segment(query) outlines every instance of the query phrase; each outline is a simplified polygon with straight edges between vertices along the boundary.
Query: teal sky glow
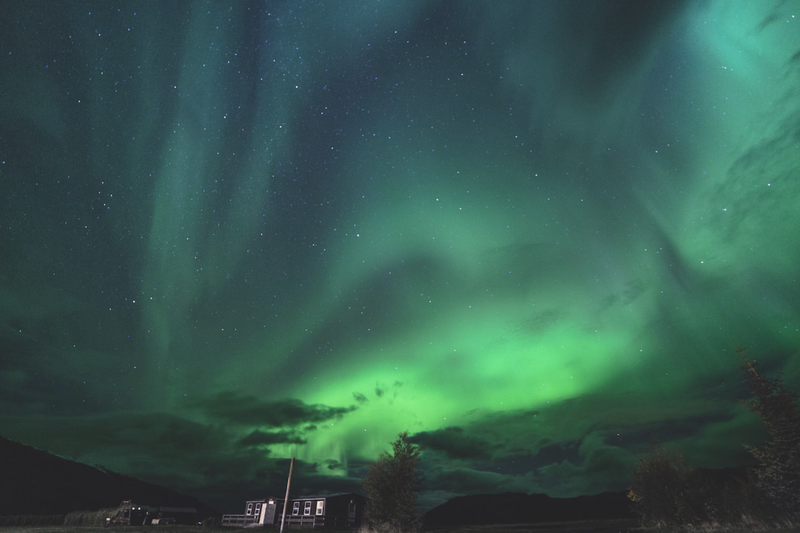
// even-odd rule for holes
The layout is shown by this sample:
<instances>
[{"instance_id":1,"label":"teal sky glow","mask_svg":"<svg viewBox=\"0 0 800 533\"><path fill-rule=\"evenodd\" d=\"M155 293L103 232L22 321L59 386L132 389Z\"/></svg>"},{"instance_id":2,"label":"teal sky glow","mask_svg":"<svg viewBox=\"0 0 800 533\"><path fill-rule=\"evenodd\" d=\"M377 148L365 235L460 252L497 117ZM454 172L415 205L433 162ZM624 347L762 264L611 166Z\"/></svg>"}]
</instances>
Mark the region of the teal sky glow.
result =
<instances>
[{"instance_id":1,"label":"teal sky glow","mask_svg":"<svg viewBox=\"0 0 800 533\"><path fill-rule=\"evenodd\" d=\"M563 497L625 489L634 459L655 440L684 451L690 466L720 468L748 463L743 444L760 440L759 421L737 402L745 396L736 349L740 345L771 374L800 382L800 238L800 2L444 1L350 2L4 2L0 15L0 435L195 495L224 512L237 512L243 500L281 492L290 457L297 457L295 489L304 493L357 490L366 467L404 429L424 448L425 509L460 494L515 491Z\"/></svg>"}]
</instances>

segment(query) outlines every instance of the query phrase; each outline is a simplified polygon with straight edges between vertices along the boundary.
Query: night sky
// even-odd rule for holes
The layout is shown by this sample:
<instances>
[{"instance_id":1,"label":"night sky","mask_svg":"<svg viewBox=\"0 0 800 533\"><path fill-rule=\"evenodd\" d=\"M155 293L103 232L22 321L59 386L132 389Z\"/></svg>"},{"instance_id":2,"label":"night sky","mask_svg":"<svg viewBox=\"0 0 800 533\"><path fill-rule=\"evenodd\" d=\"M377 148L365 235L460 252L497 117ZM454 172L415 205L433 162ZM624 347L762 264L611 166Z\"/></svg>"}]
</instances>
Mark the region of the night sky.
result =
<instances>
[{"instance_id":1,"label":"night sky","mask_svg":"<svg viewBox=\"0 0 800 533\"><path fill-rule=\"evenodd\" d=\"M460 1L228 2L42 1L0 2L0 435L188 493L225 512L242 512L244 500L283 494L290 457L297 457L293 487L297 494L358 490L366 467L404 429L423 447L423 510L460 494L514 491L564 497L626 489L634 459L655 441L683 451L691 467L723 468L751 461L742 443L758 444L763 436L757 417L745 410L739 346L771 377L782 371L788 384L800 383L800 2L680 2Z\"/></svg>"}]
</instances>

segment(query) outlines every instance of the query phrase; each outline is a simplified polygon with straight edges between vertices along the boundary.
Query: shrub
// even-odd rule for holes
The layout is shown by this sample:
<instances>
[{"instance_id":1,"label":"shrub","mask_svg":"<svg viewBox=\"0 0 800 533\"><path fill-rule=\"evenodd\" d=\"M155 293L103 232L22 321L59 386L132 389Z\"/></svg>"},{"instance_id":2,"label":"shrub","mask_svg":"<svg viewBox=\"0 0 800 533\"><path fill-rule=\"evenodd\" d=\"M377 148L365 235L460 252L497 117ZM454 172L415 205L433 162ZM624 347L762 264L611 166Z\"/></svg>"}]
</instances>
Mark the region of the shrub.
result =
<instances>
[{"instance_id":1,"label":"shrub","mask_svg":"<svg viewBox=\"0 0 800 533\"><path fill-rule=\"evenodd\" d=\"M686 466L682 455L678 452L666 451L655 445L650 453L639 457L632 478L631 489L628 496L634 503L633 512L638 516L644 527L683 526L697 522L699 517L688 497L690 472Z\"/></svg>"}]
</instances>

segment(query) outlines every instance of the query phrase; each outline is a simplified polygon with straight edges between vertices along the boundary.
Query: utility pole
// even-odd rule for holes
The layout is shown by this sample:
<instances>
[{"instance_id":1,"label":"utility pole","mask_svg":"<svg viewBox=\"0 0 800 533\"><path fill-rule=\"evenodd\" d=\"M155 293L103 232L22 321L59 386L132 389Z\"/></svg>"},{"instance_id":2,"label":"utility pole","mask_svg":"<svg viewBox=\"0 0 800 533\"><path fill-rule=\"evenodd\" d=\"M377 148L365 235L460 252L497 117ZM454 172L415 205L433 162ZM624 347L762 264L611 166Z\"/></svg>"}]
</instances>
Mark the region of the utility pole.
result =
<instances>
[{"instance_id":1,"label":"utility pole","mask_svg":"<svg viewBox=\"0 0 800 533\"><path fill-rule=\"evenodd\" d=\"M291 479L294 461L294 457L291 458L289 474L284 502L282 518L281 522L280 533L283 533L286 513L289 498Z\"/></svg>"}]
</instances>

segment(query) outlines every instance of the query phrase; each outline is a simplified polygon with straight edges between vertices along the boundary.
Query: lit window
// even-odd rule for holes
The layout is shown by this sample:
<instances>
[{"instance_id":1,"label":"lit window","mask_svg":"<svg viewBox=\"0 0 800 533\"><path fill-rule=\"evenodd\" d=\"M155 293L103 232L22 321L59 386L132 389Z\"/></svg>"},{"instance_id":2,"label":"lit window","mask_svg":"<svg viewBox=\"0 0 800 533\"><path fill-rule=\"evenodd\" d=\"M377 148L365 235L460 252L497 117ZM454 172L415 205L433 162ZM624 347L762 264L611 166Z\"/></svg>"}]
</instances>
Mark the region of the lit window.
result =
<instances>
[{"instance_id":1,"label":"lit window","mask_svg":"<svg viewBox=\"0 0 800 533\"><path fill-rule=\"evenodd\" d=\"M318 502L317 500L316 511L316 515L320 516L323 515L324 500L319 500Z\"/></svg>"}]
</instances>

